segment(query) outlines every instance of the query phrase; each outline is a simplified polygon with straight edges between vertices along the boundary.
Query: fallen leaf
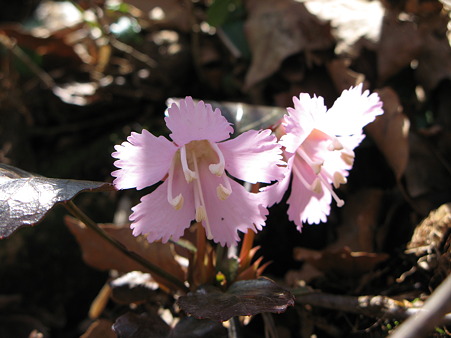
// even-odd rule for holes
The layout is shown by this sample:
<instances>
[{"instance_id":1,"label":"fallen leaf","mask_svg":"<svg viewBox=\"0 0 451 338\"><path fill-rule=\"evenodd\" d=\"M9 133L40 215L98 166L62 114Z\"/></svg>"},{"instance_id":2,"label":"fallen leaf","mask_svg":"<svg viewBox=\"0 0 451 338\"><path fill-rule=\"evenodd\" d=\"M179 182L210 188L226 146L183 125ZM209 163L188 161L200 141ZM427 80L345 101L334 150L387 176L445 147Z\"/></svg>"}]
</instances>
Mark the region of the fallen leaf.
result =
<instances>
[{"instance_id":1,"label":"fallen leaf","mask_svg":"<svg viewBox=\"0 0 451 338\"><path fill-rule=\"evenodd\" d=\"M363 43L372 47L377 45L379 39L384 9L379 1L353 0L324 0L320 1L314 0L306 0L304 2L308 10L319 18L330 21L333 35L337 41L337 45L334 52L338 55L354 56L357 55Z\"/></svg>"},{"instance_id":2,"label":"fallen leaf","mask_svg":"<svg viewBox=\"0 0 451 338\"><path fill-rule=\"evenodd\" d=\"M347 247L353 251L362 252L374 252L375 237L379 223L378 219L380 214L383 202L384 192L380 189L373 188L371 189L362 189L349 196L343 208L343 219L339 227L337 227L337 240L326 248L330 251Z\"/></svg>"},{"instance_id":3,"label":"fallen leaf","mask_svg":"<svg viewBox=\"0 0 451 338\"><path fill-rule=\"evenodd\" d=\"M352 252L347 246L340 249L319 251L302 248L294 248L294 256L296 260L308 262L320 271L326 274L329 273L337 274L341 276L352 277L357 277L371 271L380 263L388 259L390 255L382 253Z\"/></svg>"},{"instance_id":4,"label":"fallen leaf","mask_svg":"<svg viewBox=\"0 0 451 338\"><path fill-rule=\"evenodd\" d=\"M124 254L79 221L66 215L65 222L69 229L76 238L81 247L84 261L89 265L100 270L107 270L114 269L124 273L134 271L151 272L135 261ZM157 242L150 243L142 236L138 237L134 237L128 225L120 227L113 225L99 225L105 232L125 246L129 250L138 254L153 264L171 274L181 281L185 281L185 272L180 265L175 259L173 244ZM171 288L175 288L170 283L154 274L151 275L157 282Z\"/></svg>"},{"instance_id":5,"label":"fallen leaf","mask_svg":"<svg viewBox=\"0 0 451 338\"><path fill-rule=\"evenodd\" d=\"M448 203L441 206L437 209L430 212L427 218L426 218L416 227L411 239L407 246L407 253L414 253L419 256L429 253L435 253L439 252L448 232L451 228L451 203Z\"/></svg>"},{"instance_id":6,"label":"fallen leaf","mask_svg":"<svg viewBox=\"0 0 451 338\"><path fill-rule=\"evenodd\" d=\"M191 15L190 9L186 2L178 0L125 0L124 2L133 6L143 12L143 17L151 20L152 24L157 25L163 28L174 28L183 32L191 32Z\"/></svg>"},{"instance_id":7,"label":"fallen leaf","mask_svg":"<svg viewBox=\"0 0 451 338\"><path fill-rule=\"evenodd\" d=\"M115 338L117 337L112 328L113 323L109 320L105 319L98 319L91 324L88 329L84 334L79 337L82 338Z\"/></svg>"},{"instance_id":8,"label":"fallen leaf","mask_svg":"<svg viewBox=\"0 0 451 338\"><path fill-rule=\"evenodd\" d=\"M450 200L451 185L450 174L448 164L440 155L436 146L432 140L417 133L410 132L409 135L409 145L410 151L408 163L405 172L403 181L406 192L411 199L417 213L426 217L430 211L438 207L442 204Z\"/></svg>"},{"instance_id":9,"label":"fallen leaf","mask_svg":"<svg viewBox=\"0 0 451 338\"><path fill-rule=\"evenodd\" d=\"M403 21L399 20L397 11L388 10L385 15L383 20L381 34L377 50L377 60L378 78L379 84L384 82L391 77L396 74L404 68L410 65L411 62L419 56L422 45L422 40L418 31L416 23L412 21Z\"/></svg>"},{"instance_id":10,"label":"fallen leaf","mask_svg":"<svg viewBox=\"0 0 451 338\"><path fill-rule=\"evenodd\" d=\"M345 59L336 59L331 61L326 64L329 74L338 92L343 92L341 91L348 90L352 85L353 87L366 80L364 75L351 70L349 67L350 62Z\"/></svg>"},{"instance_id":11,"label":"fallen leaf","mask_svg":"<svg viewBox=\"0 0 451 338\"><path fill-rule=\"evenodd\" d=\"M111 289L111 297L116 303L123 304L127 304L146 301L147 302L161 304L167 302L166 295L159 288L158 282L157 284L149 273L143 273L139 271L132 271L109 282Z\"/></svg>"},{"instance_id":12,"label":"fallen leaf","mask_svg":"<svg viewBox=\"0 0 451 338\"><path fill-rule=\"evenodd\" d=\"M370 135L384 156L394 173L397 180L400 180L406 169L409 157L409 138L410 120L403 114L401 104L397 93L389 87L385 87L377 91L383 103L384 114L377 117L376 120L365 128L366 132Z\"/></svg>"},{"instance_id":13,"label":"fallen leaf","mask_svg":"<svg viewBox=\"0 0 451 338\"><path fill-rule=\"evenodd\" d=\"M434 90L440 82L446 79L451 80L451 46L446 34L447 28L449 21L449 13L439 12L427 22L421 25L419 29L422 40L422 44L420 52L418 56L418 65L415 74L419 84L428 92Z\"/></svg>"},{"instance_id":14,"label":"fallen leaf","mask_svg":"<svg viewBox=\"0 0 451 338\"><path fill-rule=\"evenodd\" d=\"M79 193L85 191L113 190L112 186L109 183L101 182L47 178L42 176L38 176L17 168L4 164L0 164L0 239L7 237L22 226L31 226L39 222L55 204L70 200Z\"/></svg>"},{"instance_id":15,"label":"fallen leaf","mask_svg":"<svg viewBox=\"0 0 451 338\"><path fill-rule=\"evenodd\" d=\"M287 57L302 51L310 52L317 50L324 50L332 48L334 43L328 23L322 22L308 11L303 3L290 0L245 0L248 17L244 27L246 36L252 55L251 64L245 79L245 89L247 90L277 71L282 63Z\"/></svg>"}]
</instances>

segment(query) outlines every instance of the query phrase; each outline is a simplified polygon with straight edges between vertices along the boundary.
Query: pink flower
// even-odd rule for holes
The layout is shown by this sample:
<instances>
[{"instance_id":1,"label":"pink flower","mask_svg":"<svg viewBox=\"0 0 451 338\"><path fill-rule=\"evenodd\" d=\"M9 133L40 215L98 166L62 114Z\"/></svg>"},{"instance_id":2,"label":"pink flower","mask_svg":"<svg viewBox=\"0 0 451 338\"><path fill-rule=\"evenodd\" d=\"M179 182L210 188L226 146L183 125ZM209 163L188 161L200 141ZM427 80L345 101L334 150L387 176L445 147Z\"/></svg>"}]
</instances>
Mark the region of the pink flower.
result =
<instances>
[{"instance_id":1,"label":"pink flower","mask_svg":"<svg viewBox=\"0 0 451 338\"><path fill-rule=\"evenodd\" d=\"M133 188L141 189L164 180L153 192L143 197L138 205L132 208L133 212L130 218L134 235L146 234L150 242L161 239L165 243L170 237L178 241L193 220L201 222L206 231L207 237L221 244L230 246L239 240L237 230L243 232L260 230L264 226L268 211L260 194L250 193L241 185L230 178L227 174L251 183L263 182L268 183L282 178L284 172L281 147L269 130L261 131L252 130L226 141L234 130L218 109L213 111L211 106L200 101L196 105L190 96L178 104L172 104L165 119L167 126L171 131L171 141L161 136L156 137L144 129L141 134L133 132L124 143L115 147L116 151L111 155L118 160L113 164L120 169L113 172L115 186L120 189Z\"/></svg>"},{"instance_id":2,"label":"pink flower","mask_svg":"<svg viewBox=\"0 0 451 338\"><path fill-rule=\"evenodd\" d=\"M284 153L292 178L291 193L287 202L289 206L288 213L289 219L295 223L300 232L304 222L317 224L326 221L330 211L330 205L333 197L339 207L345 203L339 198L333 189L347 182L348 171L352 168L354 159L354 150L365 137L362 128L383 113L382 104L377 94L369 94L368 90L362 93L362 84L343 92L335 102L331 109L327 110L322 97L312 97L302 92L298 98L293 96L294 108L287 108L288 113L275 133L281 135L280 143L285 147ZM266 190L270 197L269 205L280 201L290 181L290 174L283 180Z\"/></svg>"}]
</instances>

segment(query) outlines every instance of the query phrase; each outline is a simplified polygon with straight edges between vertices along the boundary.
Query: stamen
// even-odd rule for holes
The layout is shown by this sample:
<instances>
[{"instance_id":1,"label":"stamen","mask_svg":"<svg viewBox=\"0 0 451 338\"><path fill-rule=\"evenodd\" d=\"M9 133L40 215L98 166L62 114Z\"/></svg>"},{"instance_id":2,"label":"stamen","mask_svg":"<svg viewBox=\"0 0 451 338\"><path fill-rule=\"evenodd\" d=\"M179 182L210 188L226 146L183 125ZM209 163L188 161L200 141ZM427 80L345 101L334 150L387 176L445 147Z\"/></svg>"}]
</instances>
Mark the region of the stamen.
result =
<instances>
[{"instance_id":1,"label":"stamen","mask_svg":"<svg viewBox=\"0 0 451 338\"><path fill-rule=\"evenodd\" d=\"M169 202L174 208L176 210L180 210L183 206L184 202L184 198L183 198L182 194L180 194L174 198L170 201Z\"/></svg>"},{"instance_id":2,"label":"stamen","mask_svg":"<svg viewBox=\"0 0 451 338\"><path fill-rule=\"evenodd\" d=\"M169 203L173 206L175 210L179 210L183 207L184 199L181 193L174 198L172 193L173 187L173 178L174 174L175 162L176 157L174 157L171 164L168 175L167 180L168 180L167 193L167 198Z\"/></svg>"},{"instance_id":3,"label":"stamen","mask_svg":"<svg viewBox=\"0 0 451 338\"><path fill-rule=\"evenodd\" d=\"M189 183L193 181L193 180L197 178L196 172L194 172L191 170L190 170L188 165L186 151L186 147L184 146L182 146L180 150L181 159L181 163L185 178L188 184ZM193 157L195 157L195 155L193 152Z\"/></svg>"},{"instance_id":4,"label":"stamen","mask_svg":"<svg viewBox=\"0 0 451 338\"><path fill-rule=\"evenodd\" d=\"M232 192L232 190L225 187L221 184L220 183L218 187L217 185L217 195L220 200L225 200L229 197Z\"/></svg>"},{"instance_id":5,"label":"stamen","mask_svg":"<svg viewBox=\"0 0 451 338\"><path fill-rule=\"evenodd\" d=\"M204 206L202 205L198 205L200 206L196 207L196 213L195 218L197 222L203 222L201 221L206 220L207 216L206 210Z\"/></svg>"},{"instance_id":6,"label":"stamen","mask_svg":"<svg viewBox=\"0 0 451 338\"><path fill-rule=\"evenodd\" d=\"M323 183L323 187L327 187L326 188L331 194L333 198L336 202L338 207L342 207L344 205L344 201L338 197L338 196L332 188L330 183L328 183L326 177L325 179L321 173L318 177L324 184Z\"/></svg>"},{"instance_id":7,"label":"stamen","mask_svg":"<svg viewBox=\"0 0 451 338\"><path fill-rule=\"evenodd\" d=\"M293 165L292 169L293 173L297 176L303 185L308 189L316 193L321 193L323 188L325 188L329 191L336 202L338 207L340 207L344 205L344 201L339 198L332 188L331 185L323 175L324 174L319 174L312 184L309 184L302 175L302 174L296 166L297 165Z\"/></svg>"},{"instance_id":8,"label":"stamen","mask_svg":"<svg viewBox=\"0 0 451 338\"><path fill-rule=\"evenodd\" d=\"M321 168L324 162L313 161L306 152L301 148L303 147L298 147L298 148L296 151L296 152L312 169L316 175L320 173L321 172Z\"/></svg>"},{"instance_id":9,"label":"stamen","mask_svg":"<svg viewBox=\"0 0 451 338\"><path fill-rule=\"evenodd\" d=\"M219 176L223 175L225 166L225 160L223 155L217 144L214 142L209 142L211 146L218 156L219 160L219 162L215 164L210 164L209 167L210 172L215 175Z\"/></svg>"},{"instance_id":10,"label":"stamen","mask_svg":"<svg viewBox=\"0 0 451 338\"><path fill-rule=\"evenodd\" d=\"M347 183L347 179L338 171L333 174L333 184L336 189L339 188L340 184L344 184Z\"/></svg>"},{"instance_id":11,"label":"stamen","mask_svg":"<svg viewBox=\"0 0 451 338\"><path fill-rule=\"evenodd\" d=\"M328 150L332 151L336 150L340 150L344 149L343 145L340 142L337 137L332 137L331 140L331 144L329 144L328 149Z\"/></svg>"},{"instance_id":12,"label":"stamen","mask_svg":"<svg viewBox=\"0 0 451 338\"><path fill-rule=\"evenodd\" d=\"M354 158L355 156L353 151L348 152L344 151L342 151L340 156L341 156L342 159L347 165L352 166L354 162Z\"/></svg>"},{"instance_id":13,"label":"stamen","mask_svg":"<svg viewBox=\"0 0 451 338\"><path fill-rule=\"evenodd\" d=\"M320 179L316 178L313 182L310 187L310 190L318 194L321 194L323 191Z\"/></svg>"}]
</instances>

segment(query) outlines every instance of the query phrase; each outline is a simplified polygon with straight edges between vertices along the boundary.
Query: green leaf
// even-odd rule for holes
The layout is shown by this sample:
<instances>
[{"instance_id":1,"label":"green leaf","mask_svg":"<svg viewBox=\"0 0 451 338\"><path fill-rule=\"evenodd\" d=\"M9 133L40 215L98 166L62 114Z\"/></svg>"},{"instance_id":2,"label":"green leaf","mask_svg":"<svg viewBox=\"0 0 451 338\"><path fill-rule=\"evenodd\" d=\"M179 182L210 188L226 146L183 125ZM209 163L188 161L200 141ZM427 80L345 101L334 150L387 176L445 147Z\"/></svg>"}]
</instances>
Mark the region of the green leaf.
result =
<instances>
[{"instance_id":1,"label":"green leaf","mask_svg":"<svg viewBox=\"0 0 451 338\"><path fill-rule=\"evenodd\" d=\"M52 207L56 204L70 200L82 191L103 191L112 190L113 188L109 183L101 182L48 178L41 176L35 175L18 168L4 164L0 164L0 239L7 237L20 227L25 226L31 226L39 222Z\"/></svg>"},{"instance_id":2,"label":"green leaf","mask_svg":"<svg viewBox=\"0 0 451 338\"><path fill-rule=\"evenodd\" d=\"M228 22L236 20L243 18L245 14L243 5L241 0L214 0L208 8L207 13L207 22L212 26L219 27Z\"/></svg>"},{"instance_id":3,"label":"green leaf","mask_svg":"<svg viewBox=\"0 0 451 338\"><path fill-rule=\"evenodd\" d=\"M252 315L265 312L281 313L285 311L288 306L294 305L294 297L289 291L282 288L273 281L267 278L259 278L259 279L239 281L234 283L226 292L221 292L219 289L212 286L207 286L200 288L193 293L180 297L177 302L181 309L197 318L208 318L214 320L225 321L235 316Z\"/></svg>"}]
</instances>

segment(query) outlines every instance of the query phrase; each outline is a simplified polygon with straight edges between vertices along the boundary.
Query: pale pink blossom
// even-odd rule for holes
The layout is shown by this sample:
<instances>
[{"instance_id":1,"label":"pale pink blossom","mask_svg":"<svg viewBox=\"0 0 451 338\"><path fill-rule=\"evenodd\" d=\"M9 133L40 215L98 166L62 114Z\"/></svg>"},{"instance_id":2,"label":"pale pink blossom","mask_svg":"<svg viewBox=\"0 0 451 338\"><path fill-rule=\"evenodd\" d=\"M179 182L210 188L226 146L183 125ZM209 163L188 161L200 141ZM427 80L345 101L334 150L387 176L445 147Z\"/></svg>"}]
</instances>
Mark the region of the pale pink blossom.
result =
<instances>
[{"instance_id":1,"label":"pale pink blossom","mask_svg":"<svg viewBox=\"0 0 451 338\"><path fill-rule=\"evenodd\" d=\"M120 169L113 172L115 186L119 189L134 188L140 189L164 181L153 192L143 197L138 205L132 208L133 212L130 217L134 236L145 234L150 242L161 239L164 243L170 239L178 240L194 220L201 222L206 231L207 237L221 244L230 246L240 240L237 231L243 232L260 230L265 224L267 210L262 197L257 193L251 193L229 176L251 183L261 182L266 183L281 179L284 173L281 147L270 130L260 131L250 130L233 139L229 139L233 129L218 109L213 110L211 106L201 101L196 104L192 98L188 97L168 109L168 115L165 120L167 126L171 131L170 137L172 141L162 136L156 137L144 129L141 134L133 132L124 143L115 147L116 151L111 155L118 160L113 164Z\"/></svg>"},{"instance_id":2,"label":"pale pink blossom","mask_svg":"<svg viewBox=\"0 0 451 338\"><path fill-rule=\"evenodd\" d=\"M354 160L354 150L365 137L362 128L383 113L382 104L377 94L366 91L362 93L362 84L343 92L328 111L322 97L311 97L303 92L297 97L293 97L294 108L287 108L288 114L284 116L283 123L276 129L276 134L281 135L280 142L285 149L284 155L292 174L291 193L287 201L289 205L288 211L289 219L294 222L300 231L304 222L317 224L326 221L330 212L332 197L340 207L345 202L335 193L334 189L347 182L348 171L352 168ZM270 200L269 205L280 201L290 182L290 174L283 180L266 190Z\"/></svg>"}]
</instances>

